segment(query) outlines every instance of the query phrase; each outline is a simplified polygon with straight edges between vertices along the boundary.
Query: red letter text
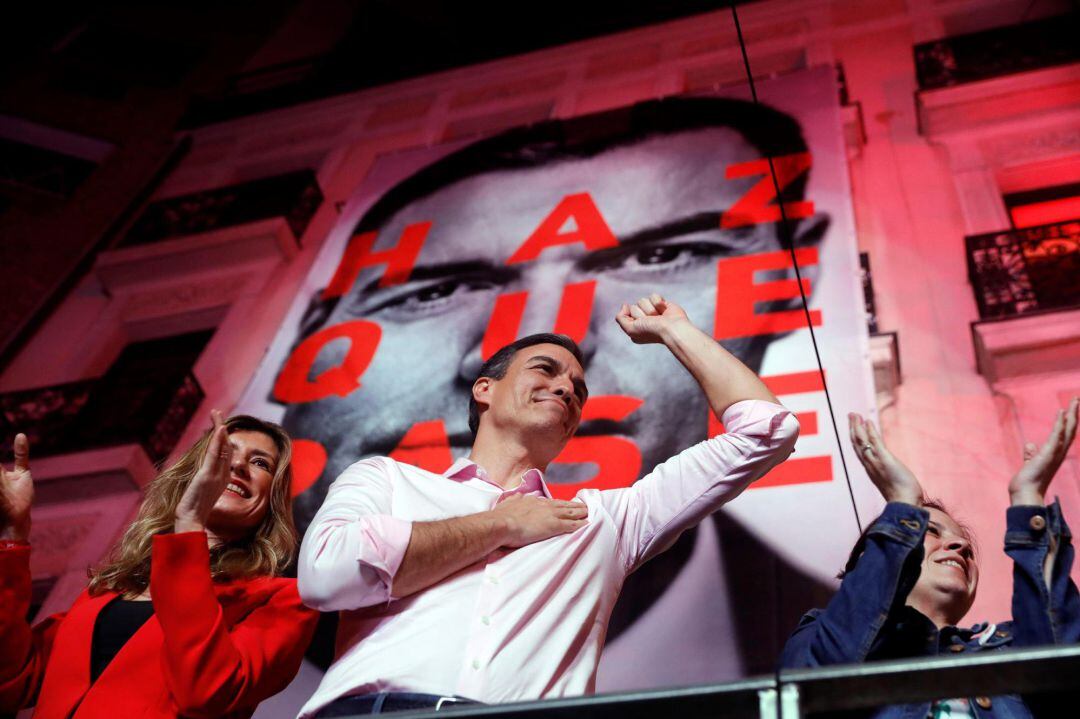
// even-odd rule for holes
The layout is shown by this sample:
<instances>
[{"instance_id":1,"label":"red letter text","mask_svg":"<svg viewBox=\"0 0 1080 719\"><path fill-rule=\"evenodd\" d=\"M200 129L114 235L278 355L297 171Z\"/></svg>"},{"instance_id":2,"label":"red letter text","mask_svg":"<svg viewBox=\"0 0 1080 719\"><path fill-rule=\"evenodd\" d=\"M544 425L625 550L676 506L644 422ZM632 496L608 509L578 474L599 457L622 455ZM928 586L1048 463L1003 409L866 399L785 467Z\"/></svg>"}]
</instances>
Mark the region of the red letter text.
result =
<instances>
[{"instance_id":1,"label":"red letter text","mask_svg":"<svg viewBox=\"0 0 1080 719\"><path fill-rule=\"evenodd\" d=\"M331 281L323 291L322 298L329 299L343 295L350 290L362 268L386 264L386 269L378 284L383 287L401 283L407 280L419 254L432 222L414 223L405 228L397 245L386 250L372 251L377 236L377 232L365 232L352 237Z\"/></svg>"},{"instance_id":2,"label":"red letter text","mask_svg":"<svg viewBox=\"0 0 1080 719\"><path fill-rule=\"evenodd\" d=\"M755 313L755 305L760 302L797 298L800 294L797 282L793 278L755 283L754 276L757 271L785 269L793 266L790 254L787 250L734 257L718 261L717 299L714 336L718 340L791 331L805 327L805 315L802 309ZM796 250L796 259L800 267L818 263L817 248L811 247ZM820 327L822 319L820 310L810 310L812 325ZM811 290L809 279L802 279L803 290L808 296Z\"/></svg>"},{"instance_id":3,"label":"red letter text","mask_svg":"<svg viewBox=\"0 0 1080 719\"><path fill-rule=\"evenodd\" d=\"M381 336L381 328L375 323L363 320L356 320L331 326L309 336L295 348L283 367L274 386L273 395L279 401L287 403L311 402L333 395L344 397L360 386L360 378L373 358ZM339 365L329 368L311 380L309 376L321 350L329 343L342 338L348 339L350 344L347 352Z\"/></svg>"},{"instance_id":4,"label":"red letter text","mask_svg":"<svg viewBox=\"0 0 1080 719\"><path fill-rule=\"evenodd\" d=\"M541 251L549 247L582 242L589 251L616 246L618 242L588 193L579 193L565 196L507 261L507 265L536 259ZM568 220L573 220L576 228L561 232Z\"/></svg>"}]
</instances>

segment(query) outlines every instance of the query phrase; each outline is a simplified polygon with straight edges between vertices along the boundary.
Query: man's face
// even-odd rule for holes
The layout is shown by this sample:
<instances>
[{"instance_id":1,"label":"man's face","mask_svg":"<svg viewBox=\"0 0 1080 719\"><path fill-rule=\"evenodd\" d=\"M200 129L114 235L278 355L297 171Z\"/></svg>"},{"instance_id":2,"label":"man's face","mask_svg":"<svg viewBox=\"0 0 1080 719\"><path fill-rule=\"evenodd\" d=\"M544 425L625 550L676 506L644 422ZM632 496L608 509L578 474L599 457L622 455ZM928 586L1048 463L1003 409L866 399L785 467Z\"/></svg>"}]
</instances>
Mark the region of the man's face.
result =
<instances>
[{"instance_id":1,"label":"man's face","mask_svg":"<svg viewBox=\"0 0 1080 719\"><path fill-rule=\"evenodd\" d=\"M269 509L273 483L277 467L278 449L272 438L259 431L238 430L229 434L229 441L233 451L230 469L230 482L212 508L207 524L208 528L219 537L229 540L245 536L254 532L264 520Z\"/></svg>"},{"instance_id":2,"label":"man's face","mask_svg":"<svg viewBox=\"0 0 1080 719\"><path fill-rule=\"evenodd\" d=\"M408 224L433 222L408 282L388 287L377 287L385 267L366 268L334 308L322 326L363 318L381 325L381 343L357 390L348 395L289 406L284 423L295 436L321 441L329 456L320 482L298 499L300 526L318 507L329 483L349 464L365 456L389 453L414 423L443 419L455 457L466 454L473 440L467 426L467 403L482 360L481 344L499 294L528 292L528 298L516 336L553 331L565 285L597 281L587 334L581 343L591 396L618 395L638 398L643 404L621 421L583 421L577 435L606 434L629 438L640 448L642 473L707 436L707 403L695 382L663 346L634 346L613 320L621 304L655 292L682 305L695 325L710 333L716 310L717 262L725 257L780 250L775 224L759 224L721 230L717 214L731 208L760 177L725 179L726 166L759 158L760 154L732 129L714 128L657 137L581 160L563 160L533 169L494 172L467 178L408 204L380 229L378 248L395 245ZM620 244L591 252L583 243L549 247L531 261L510 264L506 262L565 196L587 192ZM551 464L549 483L587 481L597 470L592 464ZM760 339L739 338L723 344L755 370L765 346ZM348 345L342 339L324 348L311 374L339 365Z\"/></svg>"},{"instance_id":3,"label":"man's face","mask_svg":"<svg viewBox=\"0 0 1080 719\"><path fill-rule=\"evenodd\" d=\"M909 595L908 603L916 607L943 607L952 618L954 623L959 622L973 603L978 585L979 572L971 541L966 531L947 514L935 508L928 508L930 515L928 529L924 537L924 556L918 580Z\"/></svg>"},{"instance_id":4,"label":"man's face","mask_svg":"<svg viewBox=\"0 0 1080 719\"><path fill-rule=\"evenodd\" d=\"M520 349L514 356L504 376L499 379L481 378L474 384L473 395L482 407L481 424L490 426L497 431L529 437L536 441L561 449L577 430L581 417L581 412L588 395L583 370L573 354L561 346L545 343Z\"/></svg>"}]
</instances>

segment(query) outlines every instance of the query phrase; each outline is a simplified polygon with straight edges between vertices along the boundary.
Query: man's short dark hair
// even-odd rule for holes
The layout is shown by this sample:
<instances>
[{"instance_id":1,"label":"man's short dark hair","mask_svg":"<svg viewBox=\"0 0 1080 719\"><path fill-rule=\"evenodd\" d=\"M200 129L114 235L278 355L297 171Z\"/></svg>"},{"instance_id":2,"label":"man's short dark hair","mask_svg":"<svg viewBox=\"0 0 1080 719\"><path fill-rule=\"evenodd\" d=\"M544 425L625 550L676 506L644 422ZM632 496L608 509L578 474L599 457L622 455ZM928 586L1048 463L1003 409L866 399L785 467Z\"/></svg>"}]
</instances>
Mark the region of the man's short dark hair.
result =
<instances>
[{"instance_id":1,"label":"man's short dark hair","mask_svg":"<svg viewBox=\"0 0 1080 719\"><path fill-rule=\"evenodd\" d=\"M521 338L503 347L493 354L481 367L475 379L485 377L498 380L503 378L518 351L531 346L542 344L552 344L562 347L571 353L580 364L584 365L583 357L580 349L576 342L566 335L549 333L538 333ZM479 424L479 405L470 393L469 406L469 427L474 438L478 432Z\"/></svg>"}]
</instances>

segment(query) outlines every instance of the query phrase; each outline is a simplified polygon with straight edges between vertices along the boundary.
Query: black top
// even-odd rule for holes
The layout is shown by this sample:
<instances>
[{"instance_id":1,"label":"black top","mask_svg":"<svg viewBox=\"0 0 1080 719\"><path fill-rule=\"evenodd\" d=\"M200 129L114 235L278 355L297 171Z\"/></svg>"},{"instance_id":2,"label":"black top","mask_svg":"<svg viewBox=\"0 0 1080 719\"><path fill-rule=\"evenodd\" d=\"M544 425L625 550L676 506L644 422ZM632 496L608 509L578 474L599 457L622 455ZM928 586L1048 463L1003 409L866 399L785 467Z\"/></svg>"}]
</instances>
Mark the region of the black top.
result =
<instances>
[{"instance_id":1,"label":"black top","mask_svg":"<svg viewBox=\"0 0 1080 719\"><path fill-rule=\"evenodd\" d=\"M91 647L90 680L94 683L119 651L154 613L152 601L129 601L118 597L102 608L95 622Z\"/></svg>"}]
</instances>

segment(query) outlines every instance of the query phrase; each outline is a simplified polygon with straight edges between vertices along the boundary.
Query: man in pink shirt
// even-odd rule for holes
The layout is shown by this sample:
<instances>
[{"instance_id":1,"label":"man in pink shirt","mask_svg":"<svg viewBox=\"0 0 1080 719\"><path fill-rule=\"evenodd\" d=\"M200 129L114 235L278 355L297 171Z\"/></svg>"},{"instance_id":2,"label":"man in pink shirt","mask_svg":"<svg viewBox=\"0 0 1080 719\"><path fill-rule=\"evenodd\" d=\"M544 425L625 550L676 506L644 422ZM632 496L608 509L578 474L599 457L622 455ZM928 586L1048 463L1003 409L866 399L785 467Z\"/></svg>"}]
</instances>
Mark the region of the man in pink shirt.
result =
<instances>
[{"instance_id":1,"label":"man in pink shirt","mask_svg":"<svg viewBox=\"0 0 1080 719\"><path fill-rule=\"evenodd\" d=\"M570 502L551 499L542 474L576 431L588 395L581 351L569 337L548 334L528 336L500 350L485 363L473 385L469 422L476 436L470 454L439 475L383 457L356 462L335 481L303 540L299 561L299 589L306 604L322 611L341 611L336 658L300 717L322 717L440 706L460 701L499 702L578 695L592 692L609 616L626 576L791 454L799 424L751 370L690 322L681 307L655 294L621 308L615 320L634 344L663 344L697 381L712 410L722 419L727 432L686 449L628 488L606 490L584 489Z\"/></svg>"}]
</instances>

